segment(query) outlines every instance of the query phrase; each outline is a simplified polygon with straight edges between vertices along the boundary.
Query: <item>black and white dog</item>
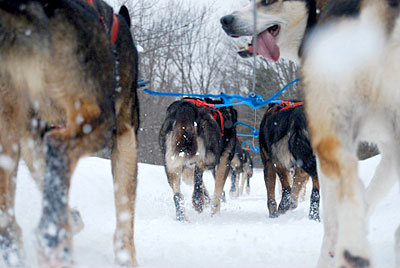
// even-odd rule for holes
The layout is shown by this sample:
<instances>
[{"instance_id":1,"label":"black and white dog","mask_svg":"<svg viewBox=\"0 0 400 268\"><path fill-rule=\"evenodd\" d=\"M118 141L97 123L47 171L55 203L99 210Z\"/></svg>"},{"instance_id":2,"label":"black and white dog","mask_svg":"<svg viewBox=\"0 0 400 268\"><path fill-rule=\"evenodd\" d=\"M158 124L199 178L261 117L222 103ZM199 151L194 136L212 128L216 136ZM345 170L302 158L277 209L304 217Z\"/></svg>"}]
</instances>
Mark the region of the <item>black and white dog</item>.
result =
<instances>
[{"instance_id":1,"label":"black and white dog","mask_svg":"<svg viewBox=\"0 0 400 268\"><path fill-rule=\"evenodd\" d=\"M161 128L159 138L160 145L164 155L166 173L168 178L168 181L173 191L176 210L176 216L177 220L182 221L186 220L183 202L184 198L180 190L181 175L184 181L194 181L194 187L192 202L196 211L201 212L204 210L205 199L209 198L202 179L204 170L210 169L214 171L216 187L212 205L213 213L219 210L222 191L234 154L236 142L236 131L234 125L236 121L237 115L236 111L232 108L216 108L213 104L223 103L220 101L213 101L209 99L187 99L189 98L173 102L167 109L167 116ZM194 176L193 180L189 177Z\"/></svg>"},{"instance_id":2,"label":"black and white dog","mask_svg":"<svg viewBox=\"0 0 400 268\"><path fill-rule=\"evenodd\" d=\"M398 87L400 80L400 38L399 0L301 0L297 1L279 0L258 0L257 5L258 19L255 33L253 32L252 5L222 18L223 29L231 36L250 36L256 34L258 53L274 61L282 57L301 62L305 97L305 108L313 149L316 154L323 198L325 232L318 267L371 267L370 253L367 237L368 215L379 199L383 197L400 176L400 114L399 110L400 98ZM356 149L360 139L377 143L382 155L382 159L366 192L358 177ZM397 266L400 267L400 227L396 233ZM253 54L251 43L242 54Z\"/></svg>"},{"instance_id":3,"label":"black and white dog","mask_svg":"<svg viewBox=\"0 0 400 268\"><path fill-rule=\"evenodd\" d=\"M296 209L300 190L304 187L310 176L312 176L313 186L309 216L310 219L319 220L319 186L316 167L316 161L312 151L304 113L303 102L297 101L283 101L280 103L270 104L260 124L260 133L259 140L262 160L264 167L264 178L268 195L268 207L270 217L276 217L290 209ZM275 198L275 192L276 174L279 178L282 186L282 197L278 210ZM294 169L293 182L291 187L290 180L290 171Z\"/></svg>"},{"instance_id":4,"label":"black and white dog","mask_svg":"<svg viewBox=\"0 0 400 268\"><path fill-rule=\"evenodd\" d=\"M243 194L244 188L246 188L246 193L249 194L250 192L250 179L253 175L253 162L249 152L247 150L243 149L240 143L240 141L238 138L236 145L235 154L231 162L231 168L229 174L231 181L230 198L236 198Z\"/></svg>"}]
</instances>

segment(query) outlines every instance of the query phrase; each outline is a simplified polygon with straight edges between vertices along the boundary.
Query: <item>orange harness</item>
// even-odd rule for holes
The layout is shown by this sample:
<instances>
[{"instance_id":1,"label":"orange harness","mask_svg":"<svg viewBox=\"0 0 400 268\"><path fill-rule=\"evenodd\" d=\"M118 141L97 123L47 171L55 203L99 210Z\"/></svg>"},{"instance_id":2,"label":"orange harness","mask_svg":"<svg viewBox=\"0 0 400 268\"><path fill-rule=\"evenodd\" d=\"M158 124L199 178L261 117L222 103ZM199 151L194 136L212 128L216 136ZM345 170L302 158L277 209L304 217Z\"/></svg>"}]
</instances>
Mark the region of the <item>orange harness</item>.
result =
<instances>
[{"instance_id":1,"label":"orange harness","mask_svg":"<svg viewBox=\"0 0 400 268\"><path fill-rule=\"evenodd\" d=\"M267 113L271 112L272 111L274 113L289 109L291 109L300 106L304 104L304 102L299 102L283 101L279 101L281 102L277 103L273 106L268 109Z\"/></svg>"},{"instance_id":2,"label":"orange harness","mask_svg":"<svg viewBox=\"0 0 400 268\"><path fill-rule=\"evenodd\" d=\"M114 13L113 15L113 20L111 29L110 34L110 40L114 45L116 42L119 30L119 21L116 15ZM107 32L107 27L105 24L104 17L100 15L99 16L99 20L100 22L106 30ZM95 8L94 0L84 0L90 5L97 11L96 6Z\"/></svg>"},{"instance_id":3,"label":"orange harness","mask_svg":"<svg viewBox=\"0 0 400 268\"><path fill-rule=\"evenodd\" d=\"M210 111L212 114L214 119L217 120L218 115L220 119L221 131L221 137L223 136L224 130L224 125L223 118L222 114L214 104L210 104L202 100L198 99L184 99L184 100L192 103L198 107L203 107Z\"/></svg>"}]
</instances>

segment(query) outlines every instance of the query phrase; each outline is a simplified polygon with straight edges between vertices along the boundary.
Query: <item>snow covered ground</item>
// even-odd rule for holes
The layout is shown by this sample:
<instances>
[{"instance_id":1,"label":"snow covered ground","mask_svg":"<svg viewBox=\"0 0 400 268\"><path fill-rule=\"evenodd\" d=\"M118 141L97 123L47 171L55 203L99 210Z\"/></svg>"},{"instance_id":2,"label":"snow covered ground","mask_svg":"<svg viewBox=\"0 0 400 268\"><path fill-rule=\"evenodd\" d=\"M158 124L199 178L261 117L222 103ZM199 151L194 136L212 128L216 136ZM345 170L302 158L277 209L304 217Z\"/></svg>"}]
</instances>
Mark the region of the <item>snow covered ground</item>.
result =
<instances>
[{"instance_id":1,"label":"snow covered ground","mask_svg":"<svg viewBox=\"0 0 400 268\"><path fill-rule=\"evenodd\" d=\"M309 196L311 185L308 185L306 201L302 202L297 209L276 219L267 218L266 193L261 170L256 170L251 182L251 194L232 201L227 195L227 203L223 203L220 215L211 217L209 208L202 214L196 213L191 206L191 188L184 185L183 192L187 198L186 209L190 222L186 223L176 222L171 189L167 182L163 167L143 164L139 164L139 181L137 201L135 238L138 262L142 268L159 267L190 268L203 267L249 267L253 268L262 267L284 268L289 267L314 267L318 259L323 229L322 224L308 220ZM76 207L81 213L85 226L84 230L75 237L74 242L76 267L115 267L113 263L112 237L115 225L112 180L109 160L95 158L87 158L80 161L73 179L70 199L72 207ZM400 221L399 205L400 201L399 188L396 184L390 194L382 201L373 215L369 235L376 267L394 267L394 232ZM24 238L28 267L37 267L34 246L33 231L37 224L40 212L40 196L23 162L19 168L16 207L17 219L24 231ZM359 163L363 182L368 183L380 158L376 157ZM211 194L213 191L213 178L208 171L205 175L205 182ZM224 189L228 192L229 182Z\"/></svg>"}]
</instances>

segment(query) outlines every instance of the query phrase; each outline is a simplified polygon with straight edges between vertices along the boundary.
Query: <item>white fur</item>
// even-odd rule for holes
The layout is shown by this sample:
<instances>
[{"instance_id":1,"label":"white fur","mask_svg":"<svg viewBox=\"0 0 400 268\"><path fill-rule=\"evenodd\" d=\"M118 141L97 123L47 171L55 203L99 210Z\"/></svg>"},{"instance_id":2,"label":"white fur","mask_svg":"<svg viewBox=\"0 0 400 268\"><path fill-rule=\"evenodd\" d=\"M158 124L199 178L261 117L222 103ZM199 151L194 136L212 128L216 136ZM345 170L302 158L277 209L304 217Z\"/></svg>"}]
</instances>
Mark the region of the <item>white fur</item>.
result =
<instances>
[{"instance_id":1,"label":"white fur","mask_svg":"<svg viewBox=\"0 0 400 268\"><path fill-rule=\"evenodd\" d=\"M396 33L399 28L398 24L391 36L387 38L378 5L366 6L359 17L355 19L344 19L321 29L314 34L307 47L303 69L305 77L306 100L313 103L308 108L308 114L313 118L312 111L317 111L322 114L340 140L341 145L338 156L341 173L340 178L325 174L323 169L319 167L324 209L324 224L325 232L318 267L348 267L343 254L346 250L353 256L368 260L372 266L367 238L368 217L376 203L387 193L394 181L400 177L399 167L400 161L400 115L399 111L400 95L398 88L400 83L400 54L399 41ZM357 175L357 160L355 154L358 142L364 140L377 143L382 153L382 159L366 192ZM331 259L327 253L334 251L335 258Z\"/></svg>"},{"instance_id":2,"label":"white fur","mask_svg":"<svg viewBox=\"0 0 400 268\"><path fill-rule=\"evenodd\" d=\"M307 16L306 11L305 2L301 1L285 1L282 3L276 3L275 5L281 5L279 8L272 12L270 12L273 5L265 7L261 7L257 12L257 19L256 34L260 33L272 26L276 24L281 27L280 32L276 40L277 44L280 49L280 54L282 58L286 58L298 62L298 49L301 43L305 30L308 16ZM236 11L231 14L235 19L234 31L241 36L254 36L253 2L243 8ZM257 1L259 4L260 0Z\"/></svg>"}]
</instances>

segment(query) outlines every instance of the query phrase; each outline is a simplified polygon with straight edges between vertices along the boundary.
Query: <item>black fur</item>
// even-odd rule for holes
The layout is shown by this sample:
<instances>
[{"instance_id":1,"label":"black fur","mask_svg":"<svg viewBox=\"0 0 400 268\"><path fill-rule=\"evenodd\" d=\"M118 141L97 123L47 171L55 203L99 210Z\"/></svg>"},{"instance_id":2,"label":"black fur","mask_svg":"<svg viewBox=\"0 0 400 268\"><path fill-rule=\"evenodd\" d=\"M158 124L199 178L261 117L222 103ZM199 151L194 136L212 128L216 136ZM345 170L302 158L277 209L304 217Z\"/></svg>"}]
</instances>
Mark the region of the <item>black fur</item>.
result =
<instances>
[{"instance_id":1,"label":"black fur","mask_svg":"<svg viewBox=\"0 0 400 268\"><path fill-rule=\"evenodd\" d=\"M322 14L320 20L323 21L327 19L327 18L340 17L352 17L357 16L360 12L360 5L362 1L360 0L337 0L333 1L329 1Z\"/></svg>"},{"instance_id":2,"label":"black fur","mask_svg":"<svg viewBox=\"0 0 400 268\"><path fill-rule=\"evenodd\" d=\"M260 144L261 148L265 148L270 156L270 161L279 161L272 152L272 145L275 144L287 135L289 135L288 143L288 147L296 162L294 162L292 167L300 163L303 169L312 176L317 176L316 167L316 161L312 151L307 129L306 120L303 106L299 106L294 108L285 110L278 112L271 111L265 113L260 125ZM275 105L270 103L269 108L273 107Z\"/></svg>"},{"instance_id":3,"label":"black fur","mask_svg":"<svg viewBox=\"0 0 400 268\"><path fill-rule=\"evenodd\" d=\"M172 188L185 170L190 170L193 177L194 189L192 198L194 207L198 212L202 212L205 203L205 199L209 199L208 194L203 184L202 174L205 169L209 169L214 170L219 163L220 159L223 154L228 154L230 162L234 154L236 131L233 124L236 122L237 114L233 108L220 108L215 120L212 108L200 107L187 100L183 99L171 104L167 110L167 115L160 131L159 138L160 147L164 155L166 173L170 184ZM183 197L179 191L174 193L174 199L176 210L176 219L180 221L185 220L183 205ZM207 103L222 103L222 101L207 99ZM223 122L223 130L221 127L221 122ZM220 113L223 118L220 118Z\"/></svg>"},{"instance_id":4,"label":"black fur","mask_svg":"<svg viewBox=\"0 0 400 268\"><path fill-rule=\"evenodd\" d=\"M182 100L172 103L167 110L167 115L161 128L159 138L159 142L164 155L166 152L167 146L166 141L167 135L174 131L178 140L174 149L177 154L181 152L187 153L188 155L193 156L197 150L197 138L202 138L205 142L205 148L206 152L215 155L220 155L222 149L221 132L220 125L210 116L210 112L204 108L199 108L187 101ZM194 122L198 123L198 130L196 133L194 127ZM218 162L214 162L207 164L213 168Z\"/></svg>"},{"instance_id":5,"label":"black fur","mask_svg":"<svg viewBox=\"0 0 400 268\"><path fill-rule=\"evenodd\" d=\"M276 209L276 202L274 198L274 193L275 189L270 185L275 185L275 176L268 173L277 174L281 180L283 189L282 198L279 208L279 213L284 213L289 209L295 207L291 198L291 189L289 184L285 182L290 169L303 169L310 177L317 178L316 164L316 160L313 154L307 129L306 120L303 105L292 108L281 110L282 106L278 106L274 104L270 104L261 122L259 140L264 169L264 176L269 198L268 203L271 218L278 216ZM311 199L311 207L319 207L319 192L315 192ZM310 213L310 217L319 212L314 209ZM279 147L274 150L274 145Z\"/></svg>"},{"instance_id":6,"label":"black fur","mask_svg":"<svg viewBox=\"0 0 400 268\"><path fill-rule=\"evenodd\" d=\"M241 194L240 189L236 188L240 181L240 179L246 181L246 188L249 193L250 189L250 178L252 177L253 169L253 162L249 152L245 150L241 147L240 140L236 140L235 154L231 164L230 172L231 180L231 186L230 193L233 198L237 197ZM235 165L240 164L237 166Z\"/></svg>"},{"instance_id":7,"label":"black fur","mask_svg":"<svg viewBox=\"0 0 400 268\"><path fill-rule=\"evenodd\" d=\"M129 215L133 217L134 198L136 191L136 175L137 163L135 143L137 138L132 134L132 129L137 131L139 122L136 90L138 66L137 54L126 17L119 16L119 30L116 43L110 43L110 31L114 18L112 8L104 1L94 0L94 8L83 0L0 0L0 52L1 64L5 66L0 73L2 84L0 92L2 107L6 107L8 102L7 94L21 90L21 94L16 94L24 101L10 100L19 112L15 114L2 109L1 124L19 147L24 149L21 133L26 133L32 139L35 148L29 148L24 156L27 163L32 160L44 163L44 175L35 175L43 179L43 190L42 215L36 233L41 266L50 266L55 261L61 266L72 264L72 235L67 196L73 171L80 157L94 153L111 143L114 149L112 158L114 183L118 184L123 181L130 192L126 195L130 201ZM31 78L23 72L16 74L26 79L27 87L18 85L14 69L10 67L15 63L23 63L23 58L30 58L35 68L26 67L29 71L46 70L45 75L33 78L41 82L52 80L51 87L46 84L37 90L43 90L42 97L48 105L35 105L32 99L24 96L25 92L29 94ZM0 240L13 238L8 247L0 246L1 254L7 262L9 250L21 251L16 223L10 214L10 221L14 226L7 227L9 234L3 237L5 227L0 225ZM122 265L132 266L135 262L133 235L125 239L128 243L115 243L115 249L125 249L130 253L128 258L123 261L116 260ZM84 110L86 105L88 109L82 115L90 129L88 133L77 121L75 126L66 115L69 111ZM134 141L122 151L117 149L117 145L129 136ZM9 182L5 172L17 172L1 169L0 189ZM117 217L117 232L133 233L133 226L122 227ZM7 206L13 207L14 194L11 190L9 200L0 209L0 214L4 213ZM18 128L12 129L5 126L10 117L19 122ZM60 86L59 94L47 94L49 89ZM44 123L38 128L32 127L32 118ZM61 79L51 71L64 67L59 70L65 76ZM2 139L2 148L8 147L9 143ZM38 159L33 159L33 152L40 152ZM66 130L50 127L53 125L61 126ZM120 211L123 207L117 204L116 211ZM41 65L46 61L46 69ZM78 89L82 94L74 94ZM77 88L76 80L81 82ZM16 164L20 156L16 155ZM116 102L120 104L117 111ZM72 82L65 77L71 77ZM14 57L7 56L15 53Z\"/></svg>"},{"instance_id":8,"label":"black fur","mask_svg":"<svg viewBox=\"0 0 400 268\"><path fill-rule=\"evenodd\" d=\"M128 25L129 29L131 25L131 21L130 17L129 12L126 6L122 5L119 12L119 16L120 14L125 20Z\"/></svg>"}]
</instances>

